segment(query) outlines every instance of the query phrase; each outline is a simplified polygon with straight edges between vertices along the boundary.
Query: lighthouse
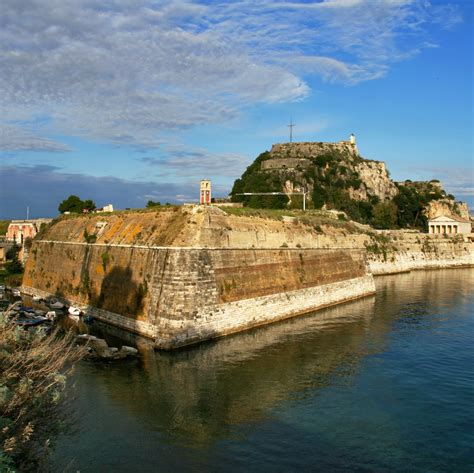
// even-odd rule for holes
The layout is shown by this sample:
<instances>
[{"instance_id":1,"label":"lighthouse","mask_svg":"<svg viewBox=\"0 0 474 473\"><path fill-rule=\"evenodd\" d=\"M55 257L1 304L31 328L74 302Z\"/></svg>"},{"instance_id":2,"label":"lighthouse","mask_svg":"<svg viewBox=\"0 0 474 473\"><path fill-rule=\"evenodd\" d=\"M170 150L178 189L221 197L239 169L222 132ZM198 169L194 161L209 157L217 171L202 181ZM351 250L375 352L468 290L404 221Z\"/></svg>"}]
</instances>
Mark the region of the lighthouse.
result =
<instances>
[{"instance_id":1,"label":"lighthouse","mask_svg":"<svg viewBox=\"0 0 474 473\"><path fill-rule=\"evenodd\" d=\"M350 137L349 137L350 139L349 140L352 145L356 145L356 141L354 133L351 133Z\"/></svg>"}]
</instances>

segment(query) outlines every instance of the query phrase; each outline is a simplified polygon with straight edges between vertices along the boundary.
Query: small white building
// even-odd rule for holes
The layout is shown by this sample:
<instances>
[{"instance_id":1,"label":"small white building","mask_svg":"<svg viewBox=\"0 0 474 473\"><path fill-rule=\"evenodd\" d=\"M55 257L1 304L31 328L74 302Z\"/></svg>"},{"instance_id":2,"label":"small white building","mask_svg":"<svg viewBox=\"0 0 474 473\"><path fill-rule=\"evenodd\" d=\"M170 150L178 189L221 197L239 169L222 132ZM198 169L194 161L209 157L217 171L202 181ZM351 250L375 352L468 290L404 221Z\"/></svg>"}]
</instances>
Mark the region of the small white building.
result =
<instances>
[{"instance_id":1,"label":"small white building","mask_svg":"<svg viewBox=\"0 0 474 473\"><path fill-rule=\"evenodd\" d=\"M94 212L96 213L105 212L112 212L114 211L113 206L112 204L108 204L101 208L97 208Z\"/></svg>"},{"instance_id":2,"label":"small white building","mask_svg":"<svg viewBox=\"0 0 474 473\"><path fill-rule=\"evenodd\" d=\"M429 234L470 234L472 230L471 229L471 222L465 219L458 216L448 216L442 215L429 220L428 222Z\"/></svg>"}]
</instances>

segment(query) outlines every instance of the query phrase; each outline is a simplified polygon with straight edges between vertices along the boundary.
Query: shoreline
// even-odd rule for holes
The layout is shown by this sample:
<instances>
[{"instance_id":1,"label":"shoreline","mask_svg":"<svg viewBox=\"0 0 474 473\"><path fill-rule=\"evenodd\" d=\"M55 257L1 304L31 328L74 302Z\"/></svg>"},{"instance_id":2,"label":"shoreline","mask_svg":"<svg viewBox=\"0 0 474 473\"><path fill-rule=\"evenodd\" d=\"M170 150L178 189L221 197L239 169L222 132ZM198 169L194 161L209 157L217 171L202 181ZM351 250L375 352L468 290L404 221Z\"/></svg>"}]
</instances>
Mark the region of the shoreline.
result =
<instances>
[{"instance_id":1,"label":"shoreline","mask_svg":"<svg viewBox=\"0 0 474 473\"><path fill-rule=\"evenodd\" d=\"M196 332L193 337L188 331L185 339L179 337L158 339L156 327L143 321L131 320L117 313L102 310L89 305L83 305L70 300L72 304L80 306L86 314L91 315L101 322L135 335L141 336L154 342L154 348L160 350L167 351L184 348L204 342L243 332L266 325L301 316L327 308L348 303L360 299L376 295L376 289L370 290L371 282L366 289L349 297L334 299L330 302L321 302L313 306L277 316L273 314L264 320L257 321L249 319L246 324L235 326L219 332L208 331L207 336ZM371 274L372 278L409 273L413 271L432 271L448 269L474 269L473 263L461 264L440 265L432 264L427 266L401 270L394 270L375 274ZM22 292L30 296L37 295L44 298L55 296L52 294L29 287L22 286ZM248 314L249 307L242 307L242 303L251 306L254 302L253 298L246 301L239 301L239 310ZM334 293L334 287L327 286L326 291ZM279 296L287 298L288 293L280 293ZM262 306L266 305L265 298L262 298ZM350 285L356 281L348 281ZM297 293L301 291L293 291Z\"/></svg>"}]
</instances>

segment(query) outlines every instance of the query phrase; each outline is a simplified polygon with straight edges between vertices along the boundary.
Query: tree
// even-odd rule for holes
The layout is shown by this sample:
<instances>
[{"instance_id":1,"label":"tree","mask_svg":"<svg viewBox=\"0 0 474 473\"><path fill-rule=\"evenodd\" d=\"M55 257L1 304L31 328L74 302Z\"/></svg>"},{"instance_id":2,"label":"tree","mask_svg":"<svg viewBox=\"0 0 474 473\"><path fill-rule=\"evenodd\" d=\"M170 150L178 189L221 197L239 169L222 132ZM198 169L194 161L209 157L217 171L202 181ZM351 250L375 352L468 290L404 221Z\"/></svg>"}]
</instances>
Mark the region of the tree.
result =
<instances>
[{"instance_id":1,"label":"tree","mask_svg":"<svg viewBox=\"0 0 474 473\"><path fill-rule=\"evenodd\" d=\"M373 218L372 223L375 228L386 229L395 228L397 221L397 213L398 209L396 205L392 202L380 202L374 206L373 211Z\"/></svg>"},{"instance_id":2,"label":"tree","mask_svg":"<svg viewBox=\"0 0 474 473\"><path fill-rule=\"evenodd\" d=\"M161 203L158 201L154 202L156 201L149 200L146 205L146 208L150 208L158 206L161 206Z\"/></svg>"},{"instance_id":3,"label":"tree","mask_svg":"<svg viewBox=\"0 0 474 473\"><path fill-rule=\"evenodd\" d=\"M96 209L96 206L94 202L90 199L83 201L83 208L82 210L92 211Z\"/></svg>"},{"instance_id":4,"label":"tree","mask_svg":"<svg viewBox=\"0 0 474 473\"><path fill-rule=\"evenodd\" d=\"M19 258L19 253L20 249L15 243L7 253L7 258L11 259L5 266L7 270L10 274L18 274L23 272L23 266Z\"/></svg>"},{"instance_id":5,"label":"tree","mask_svg":"<svg viewBox=\"0 0 474 473\"><path fill-rule=\"evenodd\" d=\"M95 203L90 199L83 201L76 195L71 195L59 204L58 210L62 213L69 212L77 213L81 213L85 210L90 211L94 210L96 207Z\"/></svg>"}]
</instances>

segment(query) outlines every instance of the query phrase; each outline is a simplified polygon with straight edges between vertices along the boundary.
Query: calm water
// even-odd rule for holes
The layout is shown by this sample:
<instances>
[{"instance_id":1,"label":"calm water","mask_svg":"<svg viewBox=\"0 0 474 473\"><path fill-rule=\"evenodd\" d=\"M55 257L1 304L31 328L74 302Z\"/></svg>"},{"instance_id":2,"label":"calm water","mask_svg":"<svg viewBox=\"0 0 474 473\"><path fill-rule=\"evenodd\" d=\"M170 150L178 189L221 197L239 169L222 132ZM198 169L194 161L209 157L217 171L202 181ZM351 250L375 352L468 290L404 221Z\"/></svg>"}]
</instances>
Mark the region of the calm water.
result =
<instances>
[{"instance_id":1,"label":"calm water","mask_svg":"<svg viewBox=\"0 0 474 473\"><path fill-rule=\"evenodd\" d=\"M474 418L474 270L461 269L410 273L377 279L377 296L173 353L154 352L143 345L141 360L107 365L82 361L75 373L76 430L58 440L52 463L53 471L110 472L241 472L323 471L327 472L473 472Z\"/></svg>"}]
</instances>

